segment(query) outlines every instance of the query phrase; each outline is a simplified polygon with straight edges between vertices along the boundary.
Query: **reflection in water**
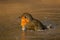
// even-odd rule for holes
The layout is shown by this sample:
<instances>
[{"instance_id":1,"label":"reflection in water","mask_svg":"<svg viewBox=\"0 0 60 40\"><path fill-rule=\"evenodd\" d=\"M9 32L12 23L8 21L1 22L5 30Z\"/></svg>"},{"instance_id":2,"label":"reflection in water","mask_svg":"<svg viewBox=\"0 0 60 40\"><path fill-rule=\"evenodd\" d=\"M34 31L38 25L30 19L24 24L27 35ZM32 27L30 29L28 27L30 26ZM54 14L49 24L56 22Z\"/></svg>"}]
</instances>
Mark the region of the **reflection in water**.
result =
<instances>
[{"instance_id":1,"label":"reflection in water","mask_svg":"<svg viewBox=\"0 0 60 40\"><path fill-rule=\"evenodd\" d=\"M26 40L26 35L24 31L22 31L21 34L21 40Z\"/></svg>"}]
</instances>

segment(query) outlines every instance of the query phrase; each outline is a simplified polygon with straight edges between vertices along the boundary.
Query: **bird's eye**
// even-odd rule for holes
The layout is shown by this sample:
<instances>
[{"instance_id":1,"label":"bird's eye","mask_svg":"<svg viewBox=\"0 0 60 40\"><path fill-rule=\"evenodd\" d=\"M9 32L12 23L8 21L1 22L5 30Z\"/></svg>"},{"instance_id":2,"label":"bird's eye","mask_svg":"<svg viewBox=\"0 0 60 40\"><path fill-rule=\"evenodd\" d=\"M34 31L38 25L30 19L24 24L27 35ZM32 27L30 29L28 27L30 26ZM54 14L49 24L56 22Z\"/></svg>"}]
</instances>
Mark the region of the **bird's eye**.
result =
<instances>
[{"instance_id":1,"label":"bird's eye","mask_svg":"<svg viewBox=\"0 0 60 40\"><path fill-rule=\"evenodd\" d=\"M27 18L27 16L24 17Z\"/></svg>"}]
</instances>

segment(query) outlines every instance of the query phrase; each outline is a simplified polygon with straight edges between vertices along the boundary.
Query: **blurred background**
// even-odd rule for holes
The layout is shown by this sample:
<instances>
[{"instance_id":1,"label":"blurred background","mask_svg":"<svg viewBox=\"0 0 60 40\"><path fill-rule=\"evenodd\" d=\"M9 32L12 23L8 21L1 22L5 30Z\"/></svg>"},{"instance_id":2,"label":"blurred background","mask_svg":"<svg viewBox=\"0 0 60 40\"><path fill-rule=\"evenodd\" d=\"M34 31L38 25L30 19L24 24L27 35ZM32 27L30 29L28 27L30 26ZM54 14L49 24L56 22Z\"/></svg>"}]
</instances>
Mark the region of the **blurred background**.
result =
<instances>
[{"instance_id":1,"label":"blurred background","mask_svg":"<svg viewBox=\"0 0 60 40\"><path fill-rule=\"evenodd\" d=\"M0 0L0 40L41 40L39 39L44 40L59 40L60 38L60 0ZM46 17L54 23L56 24L56 29L52 31L42 32L21 32L19 28L19 18L18 17L22 15L22 14L26 12L30 13L33 17L39 20L46 20L45 17ZM34 34L34 35L33 36L33 34ZM47 36L47 37L46 38L46 36Z\"/></svg>"}]
</instances>

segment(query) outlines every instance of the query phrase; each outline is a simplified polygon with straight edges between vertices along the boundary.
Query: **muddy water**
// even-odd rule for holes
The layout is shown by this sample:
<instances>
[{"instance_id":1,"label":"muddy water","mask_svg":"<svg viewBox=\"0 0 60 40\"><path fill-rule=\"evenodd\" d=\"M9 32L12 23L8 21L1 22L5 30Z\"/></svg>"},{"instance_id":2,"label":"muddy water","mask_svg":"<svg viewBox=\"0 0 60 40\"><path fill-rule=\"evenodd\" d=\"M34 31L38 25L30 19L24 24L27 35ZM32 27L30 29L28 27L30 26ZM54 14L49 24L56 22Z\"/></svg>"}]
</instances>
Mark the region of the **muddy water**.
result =
<instances>
[{"instance_id":1,"label":"muddy water","mask_svg":"<svg viewBox=\"0 0 60 40\"><path fill-rule=\"evenodd\" d=\"M50 1L46 0L28 0L24 1L20 0L22 1L16 0L0 0L0 40L60 40L60 1L58 0L48 0ZM19 18L18 17L23 13L25 12L30 12L28 13L32 14L33 17L39 20L46 20L45 17L49 17L47 18L52 21L54 23L55 27L55 29L43 31L42 32L30 31L21 31L21 27L19 25ZM55 26L55 24L56 24L56 25Z\"/></svg>"},{"instance_id":2,"label":"muddy water","mask_svg":"<svg viewBox=\"0 0 60 40\"><path fill-rule=\"evenodd\" d=\"M50 31L43 31L43 32L34 32L34 31L17 31L15 30L15 32L14 31L11 31L8 33L8 31L6 32L6 29L5 32L1 33L1 35L0 35L0 40L60 40L60 32L57 31L57 32L55 30L54 31L50 30ZM5 32L6 32L6 33Z\"/></svg>"}]
</instances>

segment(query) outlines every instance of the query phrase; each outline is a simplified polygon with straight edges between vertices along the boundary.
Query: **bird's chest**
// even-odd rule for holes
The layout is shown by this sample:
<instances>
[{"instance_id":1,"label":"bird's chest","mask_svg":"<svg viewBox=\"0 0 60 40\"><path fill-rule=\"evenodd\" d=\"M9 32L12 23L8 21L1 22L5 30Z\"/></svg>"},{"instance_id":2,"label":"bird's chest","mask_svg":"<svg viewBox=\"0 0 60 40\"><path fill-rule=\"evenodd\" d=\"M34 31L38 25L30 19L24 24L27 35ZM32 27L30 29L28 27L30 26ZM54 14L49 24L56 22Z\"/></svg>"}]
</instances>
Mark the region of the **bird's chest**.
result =
<instances>
[{"instance_id":1,"label":"bird's chest","mask_svg":"<svg viewBox=\"0 0 60 40\"><path fill-rule=\"evenodd\" d=\"M26 18L22 18L21 21L21 26L23 27L30 21Z\"/></svg>"}]
</instances>

